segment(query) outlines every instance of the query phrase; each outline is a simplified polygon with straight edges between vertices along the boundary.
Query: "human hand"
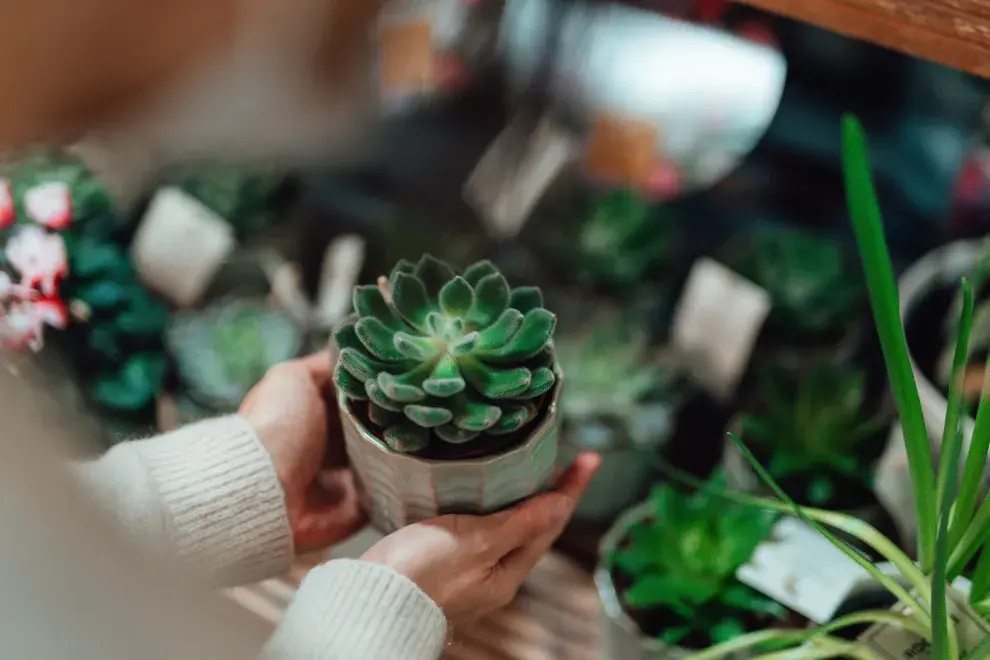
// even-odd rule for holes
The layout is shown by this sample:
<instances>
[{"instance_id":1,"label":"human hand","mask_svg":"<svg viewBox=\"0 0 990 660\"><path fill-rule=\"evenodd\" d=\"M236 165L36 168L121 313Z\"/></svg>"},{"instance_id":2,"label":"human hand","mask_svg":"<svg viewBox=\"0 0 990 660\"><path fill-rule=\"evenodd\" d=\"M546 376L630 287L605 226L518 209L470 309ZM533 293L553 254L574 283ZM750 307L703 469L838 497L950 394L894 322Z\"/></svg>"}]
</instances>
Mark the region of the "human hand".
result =
<instances>
[{"instance_id":1,"label":"human hand","mask_svg":"<svg viewBox=\"0 0 990 660\"><path fill-rule=\"evenodd\" d=\"M325 467L327 460L342 457L343 438L331 375L331 361L327 350L313 355L275 365L245 398L238 412L255 428L261 442L270 453L285 496L286 508L297 553L319 550L346 539L366 523L359 505L352 471L341 465Z\"/></svg>"},{"instance_id":2,"label":"human hand","mask_svg":"<svg viewBox=\"0 0 990 660\"><path fill-rule=\"evenodd\" d=\"M563 531L577 503L600 464L600 458L595 453L582 453L561 477L553 491L538 495L506 511L486 516L446 515L405 527L391 534L376 544L362 556L362 560L386 565L410 579L440 607L452 624L468 622L512 601L526 575Z\"/></svg>"}]
</instances>

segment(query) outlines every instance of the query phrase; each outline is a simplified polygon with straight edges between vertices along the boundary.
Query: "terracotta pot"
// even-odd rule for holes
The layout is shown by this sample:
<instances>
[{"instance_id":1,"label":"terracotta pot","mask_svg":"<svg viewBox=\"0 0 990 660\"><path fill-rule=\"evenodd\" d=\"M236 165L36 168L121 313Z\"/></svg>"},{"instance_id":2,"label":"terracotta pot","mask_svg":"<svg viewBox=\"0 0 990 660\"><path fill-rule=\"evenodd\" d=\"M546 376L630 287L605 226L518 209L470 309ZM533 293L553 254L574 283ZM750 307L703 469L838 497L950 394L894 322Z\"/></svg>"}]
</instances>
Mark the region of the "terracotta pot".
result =
<instances>
[{"instance_id":1,"label":"terracotta pot","mask_svg":"<svg viewBox=\"0 0 990 660\"><path fill-rule=\"evenodd\" d=\"M462 460L437 460L420 458L392 450L367 427L351 408L349 400L341 394L338 399L348 458L357 480L362 506L374 526L386 533L428 518L455 513L483 515L501 510L549 487L553 478L558 448L558 399L562 384L559 369L557 383L549 395L549 402L524 440L501 453Z\"/></svg>"}]
</instances>

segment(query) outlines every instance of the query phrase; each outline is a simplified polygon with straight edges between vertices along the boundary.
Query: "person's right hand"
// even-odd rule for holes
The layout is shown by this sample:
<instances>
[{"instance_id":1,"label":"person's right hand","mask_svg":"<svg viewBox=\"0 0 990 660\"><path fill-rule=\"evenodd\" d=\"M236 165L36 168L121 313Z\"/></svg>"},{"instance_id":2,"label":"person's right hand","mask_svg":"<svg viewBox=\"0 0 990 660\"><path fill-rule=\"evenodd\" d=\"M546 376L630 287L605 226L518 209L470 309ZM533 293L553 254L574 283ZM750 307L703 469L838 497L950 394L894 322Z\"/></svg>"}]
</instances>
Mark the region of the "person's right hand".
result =
<instances>
[{"instance_id":1,"label":"person's right hand","mask_svg":"<svg viewBox=\"0 0 990 660\"><path fill-rule=\"evenodd\" d=\"M585 453L580 455L563 475L553 491L538 495L506 511L482 517L467 515L447 515L408 526L393 533L376 544L362 556L362 560L386 565L410 579L441 608L452 625L467 622L509 603L515 596L525 576L563 531L577 503L600 464L597 454Z\"/></svg>"}]
</instances>

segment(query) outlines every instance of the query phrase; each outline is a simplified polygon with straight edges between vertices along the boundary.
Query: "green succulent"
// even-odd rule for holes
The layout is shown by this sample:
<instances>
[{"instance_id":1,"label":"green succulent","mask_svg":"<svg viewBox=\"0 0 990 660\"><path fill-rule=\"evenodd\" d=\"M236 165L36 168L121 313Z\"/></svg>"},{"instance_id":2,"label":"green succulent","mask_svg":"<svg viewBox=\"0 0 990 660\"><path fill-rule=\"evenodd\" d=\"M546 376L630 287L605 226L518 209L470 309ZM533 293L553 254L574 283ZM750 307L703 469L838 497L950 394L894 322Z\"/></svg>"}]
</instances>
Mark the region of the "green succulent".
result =
<instances>
[{"instance_id":1,"label":"green succulent","mask_svg":"<svg viewBox=\"0 0 990 660\"><path fill-rule=\"evenodd\" d=\"M839 242L813 236L799 230L777 227L759 227L747 236L748 246L737 268L739 273L768 291L773 304L767 323L790 333L795 330L813 333L822 333L845 327L866 299L866 289L858 271L853 268Z\"/></svg>"},{"instance_id":2,"label":"green succulent","mask_svg":"<svg viewBox=\"0 0 990 660\"><path fill-rule=\"evenodd\" d=\"M480 435L505 435L523 428L539 414L541 399L555 384L554 361L551 339L557 318L544 308L540 289L533 287L510 288L506 280L491 262L484 260L471 265L460 276L447 264L425 254L417 264L399 260L388 279L388 298L378 286L358 286L353 293L356 318L345 323L334 334L340 352L334 378L339 388L353 402L366 402L369 420L381 430L381 439L396 451L411 453L425 449L433 436L445 443L460 444L473 441Z\"/></svg>"},{"instance_id":3,"label":"green succulent","mask_svg":"<svg viewBox=\"0 0 990 660\"><path fill-rule=\"evenodd\" d=\"M655 488L649 500L650 515L629 528L625 539L609 559L613 572L618 570L630 583L621 595L624 606L630 611L658 611L668 623L659 635L665 644L699 647L733 638L747 631L755 618L781 619L787 611L780 604L738 581L734 576L738 568L748 562L758 545L771 534L777 515L765 510L737 505L722 496L701 491L684 494L666 484Z\"/></svg>"},{"instance_id":4,"label":"green succulent","mask_svg":"<svg viewBox=\"0 0 990 660\"><path fill-rule=\"evenodd\" d=\"M619 439L627 439L637 446L647 445L670 427L672 410L671 385L675 372L663 364L651 350L647 333L642 325L630 322L616 310L593 314L592 320L574 332L558 336L554 341L554 350L561 368L568 376L567 386L562 393L560 403L564 424L581 436L581 429L609 429L607 445Z\"/></svg>"},{"instance_id":5,"label":"green succulent","mask_svg":"<svg viewBox=\"0 0 990 660\"><path fill-rule=\"evenodd\" d=\"M167 333L167 345L176 361L180 375L194 399L216 410L235 410L248 392L272 366L297 356L302 348L302 332L291 318L280 311L249 302L233 299L220 302L202 312L189 312L178 314Z\"/></svg>"},{"instance_id":6,"label":"green succulent","mask_svg":"<svg viewBox=\"0 0 990 660\"><path fill-rule=\"evenodd\" d=\"M637 284L657 262L662 260L670 253L672 220L633 191L616 191L594 199L590 210L581 221L574 246L577 273L582 280L593 283L605 283L617 286L627 286Z\"/></svg>"},{"instance_id":7,"label":"green succulent","mask_svg":"<svg viewBox=\"0 0 990 660\"><path fill-rule=\"evenodd\" d=\"M883 414L870 412L870 403L867 399L865 372L854 368L825 362L813 364L807 373L800 374L778 367L766 368L761 374L760 388L765 407L761 413L744 414L742 418L742 437L768 456L770 474L779 481L802 484L806 492L793 494L798 500L813 506L827 506L836 494L839 480L858 482L868 487L872 478L871 467L877 448L866 441L874 437L889 421Z\"/></svg>"}]
</instances>

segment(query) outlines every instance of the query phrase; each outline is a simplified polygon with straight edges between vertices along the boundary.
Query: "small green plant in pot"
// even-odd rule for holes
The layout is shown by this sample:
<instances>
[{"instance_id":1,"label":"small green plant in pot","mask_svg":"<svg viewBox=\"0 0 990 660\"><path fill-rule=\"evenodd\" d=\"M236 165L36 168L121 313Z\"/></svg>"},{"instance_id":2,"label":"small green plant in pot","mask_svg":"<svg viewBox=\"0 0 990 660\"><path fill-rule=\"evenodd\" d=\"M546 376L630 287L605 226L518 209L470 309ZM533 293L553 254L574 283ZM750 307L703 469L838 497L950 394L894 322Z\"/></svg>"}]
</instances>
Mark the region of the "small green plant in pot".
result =
<instances>
[{"instance_id":1,"label":"small green plant in pot","mask_svg":"<svg viewBox=\"0 0 990 660\"><path fill-rule=\"evenodd\" d=\"M787 614L786 608L735 579L737 569L748 562L757 546L770 536L777 515L758 508L738 505L720 496L701 492L685 494L666 484L656 487L648 500L625 513L603 540L601 565L595 577L607 617L605 632L609 660L649 660L686 655L689 649L698 649L782 622Z\"/></svg>"},{"instance_id":2,"label":"small green plant in pot","mask_svg":"<svg viewBox=\"0 0 990 660\"><path fill-rule=\"evenodd\" d=\"M338 387L348 455L359 480L365 504L373 523L387 532L420 519L447 513L484 513L503 508L545 487L551 477L557 451L557 400L559 378L551 340L557 318L543 307L542 293L535 287L511 288L492 262L478 261L459 275L447 264L426 254L417 264L400 260L383 286L357 286L354 293L355 315L334 332L338 358L333 376Z\"/></svg>"},{"instance_id":3,"label":"small green plant in pot","mask_svg":"<svg viewBox=\"0 0 990 660\"><path fill-rule=\"evenodd\" d=\"M759 350L775 353L807 353L810 348L843 353L851 352L855 347L855 335L861 331L859 314L865 310L866 289L852 259L840 242L815 236L800 230L775 226L761 226L747 234L742 247L729 262L740 274L766 290L769 294L773 305L761 334Z\"/></svg>"},{"instance_id":4,"label":"small green plant in pot","mask_svg":"<svg viewBox=\"0 0 990 660\"><path fill-rule=\"evenodd\" d=\"M736 428L771 474L800 504L844 510L858 510L877 505L872 491L873 467L883 451L891 419L878 397L868 398L866 373L850 365L818 362L798 372L781 366L767 366L761 370L756 402L737 419ZM759 485L759 481L732 442L726 444L725 460L731 486L746 489Z\"/></svg>"},{"instance_id":5,"label":"small green plant in pot","mask_svg":"<svg viewBox=\"0 0 990 660\"><path fill-rule=\"evenodd\" d=\"M567 386L561 396L562 429L566 459L581 451L596 451L602 456L602 463L575 512L575 518L594 521L611 520L620 512L643 497L654 474L652 457L671 435L681 396L677 386L677 372L672 364L665 364L659 351L652 348L644 326L620 310L599 307L594 310L585 309L585 322L569 332L559 334L554 343L558 361L567 375Z\"/></svg>"},{"instance_id":6,"label":"small green plant in pot","mask_svg":"<svg viewBox=\"0 0 990 660\"><path fill-rule=\"evenodd\" d=\"M936 660L983 659L990 657L990 627L976 615L990 596L990 498L981 487L990 445L990 403L985 395L979 404L971 442L964 448L961 420L962 408L958 376L966 363L974 307L972 289L964 278L947 410L938 469L934 468L931 446L898 307L897 290L877 202L870 177L865 138L857 120L847 116L843 128L843 162L848 202L869 288L870 300L903 430L916 508L918 544L916 561L871 526L853 516L798 506L740 441L739 448L780 500L768 500L727 493L727 497L767 508L796 513L874 578L897 603L892 609L872 609L847 614L821 627L799 632L765 631L743 635L694 656L695 660L718 658L750 649L769 640L790 645L787 656L796 659L842 657L869 659L883 657L930 657ZM836 530L855 538L892 565L894 573L883 571L829 530ZM873 630L892 629L898 634L888 635L865 634L850 642L832 633L862 623L873 624ZM973 579L968 595L954 582L974 560ZM990 379L984 380L983 392L990 391Z\"/></svg>"}]
</instances>

